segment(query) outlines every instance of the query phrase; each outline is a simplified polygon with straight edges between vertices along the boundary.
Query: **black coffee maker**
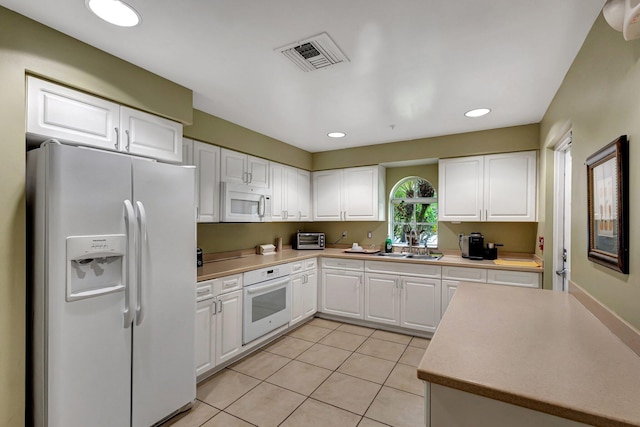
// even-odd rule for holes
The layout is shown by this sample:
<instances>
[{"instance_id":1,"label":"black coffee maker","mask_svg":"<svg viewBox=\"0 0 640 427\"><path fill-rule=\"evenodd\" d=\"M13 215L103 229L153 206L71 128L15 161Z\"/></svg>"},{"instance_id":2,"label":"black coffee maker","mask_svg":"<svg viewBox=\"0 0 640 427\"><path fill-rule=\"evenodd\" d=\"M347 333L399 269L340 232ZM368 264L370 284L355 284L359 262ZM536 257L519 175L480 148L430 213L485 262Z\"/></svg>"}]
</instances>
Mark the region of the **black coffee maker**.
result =
<instances>
[{"instance_id":1,"label":"black coffee maker","mask_svg":"<svg viewBox=\"0 0 640 427\"><path fill-rule=\"evenodd\" d=\"M469 236L469 252L468 250L469 259L476 260L482 260L484 256L484 239L483 235L479 232L472 232Z\"/></svg>"}]
</instances>

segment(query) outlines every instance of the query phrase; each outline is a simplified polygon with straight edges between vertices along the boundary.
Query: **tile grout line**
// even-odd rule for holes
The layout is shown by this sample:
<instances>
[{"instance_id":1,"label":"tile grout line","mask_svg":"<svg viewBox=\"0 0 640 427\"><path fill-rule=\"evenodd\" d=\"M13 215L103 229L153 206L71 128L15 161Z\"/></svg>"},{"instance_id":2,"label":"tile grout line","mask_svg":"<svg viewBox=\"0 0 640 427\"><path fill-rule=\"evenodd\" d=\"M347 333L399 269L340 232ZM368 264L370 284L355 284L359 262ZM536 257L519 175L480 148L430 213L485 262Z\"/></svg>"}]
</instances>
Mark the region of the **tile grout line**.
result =
<instances>
[{"instance_id":1,"label":"tile grout line","mask_svg":"<svg viewBox=\"0 0 640 427\"><path fill-rule=\"evenodd\" d=\"M306 349L293 358L270 352L266 348L259 351L261 351L288 359L286 363L271 374L266 379L257 378L251 375L227 367L216 376L227 370L241 374L260 382L248 390L225 407L213 416L200 425L201 426L205 424L222 412L228 415L239 419L252 425L254 424L242 418L225 411L231 406L250 392L262 384L266 383L272 386L279 387L290 392L303 396L304 400L291 411L284 420L277 425L281 425L309 399L342 410L360 417L357 425L360 425L365 418L368 418L385 425L389 424L365 416L393 372L399 364L414 367L405 363L401 363L400 360L410 347L426 351L424 348L410 345L414 338L429 340L428 338L419 337L397 333L411 338L407 344L372 336L378 331L397 334L396 333L377 329L373 329L372 333L366 336L361 334L339 330L340 327L349 323L342 323L333 329L315 325L309 325L315 318L314 318L299 327L302 327L307 325L331 331L322 337L317 341L315 341L286 334L282 337L289 337L312 343L312 346L318 344L337 349L351 353L334 369L332 369L330 374L317 386L307 395L298 392L266 381L294 361L318 368L330 370L324 367L296 359L312 347ZM311 396L335 373L337 373L374 384L380 387L362 415L317 399ZM359 354L377 359L395 363L389 373L381 384L343 372L337 372L354 354ZM367 342L369 338L396 344L404 345L404 349L399 358L395 361L363 353L357 351ZM354 350L350 350L319 342L335 331L346 333L364 338L364 341ZM214 409L219 410L215 406L201 400L196 397L196 400L201 402ZM385 386L389 388L414 395L419 396L413 393L393 387Z\"/></svg>"},{"instance_id":2,"label":"tile grout line","mask_svg":"<svg viewBox=\"0 0 640 427\"><path fill-rule=\"evenodd\" d=\"M363 417L364 417L371 407L382 390L385 385L384 385L391 375L394 369L395 369L399 362L397 361L396 361L393 367L390 371L385 380L376 394L368 406L364 413ZM405 352L408 345L406 345L404 350L402 354ZM379 422L381 422L380 421L374 418L369 418ZM398 360L403 356L401 355L399 359Z\"/></svg>"}]
</instances>

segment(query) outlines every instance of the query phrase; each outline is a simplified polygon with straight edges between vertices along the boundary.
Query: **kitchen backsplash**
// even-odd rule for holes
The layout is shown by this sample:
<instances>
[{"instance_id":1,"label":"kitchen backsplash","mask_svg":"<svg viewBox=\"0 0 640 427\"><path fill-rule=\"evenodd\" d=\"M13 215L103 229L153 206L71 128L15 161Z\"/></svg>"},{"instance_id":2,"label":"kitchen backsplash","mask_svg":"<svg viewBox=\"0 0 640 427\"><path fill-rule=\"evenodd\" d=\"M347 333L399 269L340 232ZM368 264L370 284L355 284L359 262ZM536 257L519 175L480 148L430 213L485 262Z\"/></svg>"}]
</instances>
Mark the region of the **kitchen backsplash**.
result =
<instances>
[{"instance_id":1,"label":"kitchen backsplash","mask_svg":"<svg viewBox=\"0 0 640 427\"><path fill-rule=\"evenodd\" d=\"M236 223L198 224L198 246L206 253L216 253L247 249L263 243L273 243L276 237L282 237L285 245L291 244L291 240L297 231L318 231L326 233L326 243L331 244L337 242L350 245L355 241L365 248L371 245L382 246L388 234L387 222L361 221L363 222L318 222L296 223ZM476 231L483 233L485 242L501 243L505 245L500 250L511 252L534 253L536 240L537 223L456 223L439 222L439 250L458 250L458 234L467 234ZM343 230L347 232L347 236L341 239ZM368 231L372 232L372 237L368 238Z\"/></svg>"}]
</instances>

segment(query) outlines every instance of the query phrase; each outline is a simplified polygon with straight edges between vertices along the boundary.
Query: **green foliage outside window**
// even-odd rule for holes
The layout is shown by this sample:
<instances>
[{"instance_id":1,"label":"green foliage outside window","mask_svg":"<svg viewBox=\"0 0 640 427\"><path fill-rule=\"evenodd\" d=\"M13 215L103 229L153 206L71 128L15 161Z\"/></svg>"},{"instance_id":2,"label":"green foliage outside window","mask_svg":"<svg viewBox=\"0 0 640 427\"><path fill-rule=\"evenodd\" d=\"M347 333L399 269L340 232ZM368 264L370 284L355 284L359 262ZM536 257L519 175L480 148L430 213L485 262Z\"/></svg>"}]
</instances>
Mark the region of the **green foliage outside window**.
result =
<instances>
[{"instance_id":1,"label":"green foliage outside window","mask_svg":"<svg viewBox=\"0 0 640 427\"><path fill-rule=\"evenodd\" d=\"M418 177L410 177L402 180L395 186L390 198L391 210L391 231L393 243L408 244L411 237L410 231L414 230L418 240L411 243L431 247L437 247L437 220L438 216L436 191L428 181Z\"/></svg>"}]
</instances>

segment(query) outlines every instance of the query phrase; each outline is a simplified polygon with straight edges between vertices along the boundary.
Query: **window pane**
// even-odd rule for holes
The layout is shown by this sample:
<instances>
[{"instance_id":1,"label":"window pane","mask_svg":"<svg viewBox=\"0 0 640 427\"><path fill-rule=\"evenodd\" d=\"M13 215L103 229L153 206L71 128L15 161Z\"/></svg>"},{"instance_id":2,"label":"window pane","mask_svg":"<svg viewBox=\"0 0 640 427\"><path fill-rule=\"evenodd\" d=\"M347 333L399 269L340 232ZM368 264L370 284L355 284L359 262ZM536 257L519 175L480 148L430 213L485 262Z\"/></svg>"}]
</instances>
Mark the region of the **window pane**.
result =
<instances>
[{"instance_id":1,"label":"window pane","mask_svg":"<svg viewBox=\"0 0 640 427\"><path fill-rule=\"evenodd\" d=\"M421 178L411 177L397 185L390 201L391 215L391 236L394 243L407 243L406 234L415 229L421 245L427 245L431 247L437 247L437 220L438 216L437 203L432 203L437 197L435 190L429 182ZM427 202L423 199L431 199Z\"/></svg>"}]
</instances>

